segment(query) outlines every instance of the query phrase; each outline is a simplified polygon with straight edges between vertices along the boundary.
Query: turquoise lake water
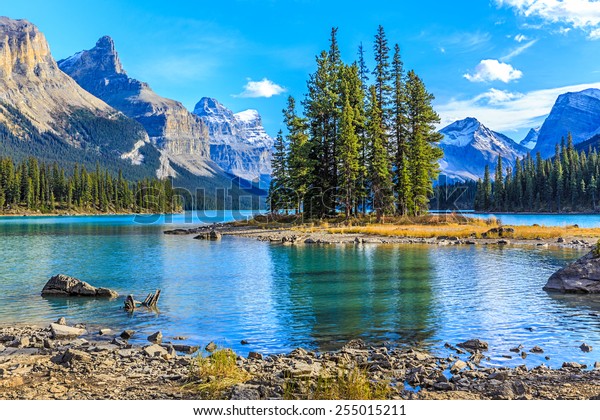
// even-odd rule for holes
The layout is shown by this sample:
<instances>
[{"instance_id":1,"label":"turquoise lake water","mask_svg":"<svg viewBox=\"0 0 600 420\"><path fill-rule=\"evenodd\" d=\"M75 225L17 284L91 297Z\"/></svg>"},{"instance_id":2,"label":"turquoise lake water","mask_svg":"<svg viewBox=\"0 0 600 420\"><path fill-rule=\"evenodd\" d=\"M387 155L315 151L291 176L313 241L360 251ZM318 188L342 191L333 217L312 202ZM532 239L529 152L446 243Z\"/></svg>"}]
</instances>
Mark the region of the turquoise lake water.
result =
<instances>
[{"instance_id":1,"label":"turquoise lake water","mask_svg":"<svg viewBox=\"0 0 600 420\"><path fill-rule=\"evenodd\" d=\"M131 216L68 217L22 217L0 218L0 323L48 323L63 315L72 323L84 323L94 328L109 327L118 332L126 328L136 330L138 342L159 329L168 337L185 336L188 343L206 345L210 340L244 354L249 350L267 353L285 352L300 346L320 350L336 349L349 339L360 338L372 343L419 344L441 354L448 354L443 345L477 337L490 342L490 364L507 366L548 364L555 367L565 361L592 363L600 358L600 297L551 295L541 290L551 273L582 255L584 251L489 246L337 245L292 247L227 236L218 242L199 241L190 236L163 235L165 229L199 224L198 220L187 220L180 214L165 222L164 217L154 223ZM39 293L49 277L61 272L96 285L115 289L123 296L115 300L42 298ZM121 309L124 297L130 293L140 300L156 289L162 289L159 314L140 309L132 317ZM531 355L524 361L520 358L506 359L501 356L520 343L527 350L537 344L546 350L545 355ZM586 355L577 347L584 341L595 349ZM228 213L208 218L210 222L232 219ZM252 344L241 346L242 339Z\"/></svg>"}]
</instances>

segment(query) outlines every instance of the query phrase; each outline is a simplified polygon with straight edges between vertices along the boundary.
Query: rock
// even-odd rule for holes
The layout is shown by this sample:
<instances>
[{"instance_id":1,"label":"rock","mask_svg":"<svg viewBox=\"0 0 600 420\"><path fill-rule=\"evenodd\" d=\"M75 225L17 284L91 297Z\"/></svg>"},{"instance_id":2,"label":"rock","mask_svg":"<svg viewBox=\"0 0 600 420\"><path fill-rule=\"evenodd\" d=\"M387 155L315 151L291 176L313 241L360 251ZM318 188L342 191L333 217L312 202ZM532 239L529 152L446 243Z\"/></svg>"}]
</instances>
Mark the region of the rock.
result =
<instances>
[{"instance_id":1,"label":"rock","mask_svg":"<svg viewBox=\"0 0 600 420\"><path fill-rule=\"evenodd\" d=\"M112 331L113 330L106 328L104 328L99 330L99 335L107 335L111 333Z\"/></svg>"},{"instance_id":2,"label":"rock","mask_svg":"<svg viewBox=\"0 0 600 420\"><path fill-rule=\"evenodd\" d=\"M4 345L0 344L0 353L4 351L6 348Z\"/></svg>"},{"instance_id":3,"label":"rock","mask_svg":"<svg viewBox=\"0 0 600 420\"><path fill-rule=\"evenodd\" d=\"M213 342L211 341L205 348L206 351L211 353L215 351L217 349L217 345Z\"/></svg>"},{"instance_id":4,"label":"rock","mask_svg":"<svg viewBox=\"0 0 600 420\"><path fill-rule=\"evenodd\" d=\"M135 333L135 331L131 330L124 330L120 335L121 338L127 340L131 339Z\"/></svg>"},{"instance_id":5,"label":"rock","mask_svg":"<svg viewBox=\"0 0 600 420\"><path fill-rule=\"evenodd\" d=\"M593 348L589 345L585 343L583 343L579 348L584 352L586 353L591 352Z\"/></svg>"},{"instance_id":6,"label":"rock","mask_svg":"<svg viewBox=\"0 0 600 420\"><path fill-rule=\"evenodd\" d=\"M304 242L306 244L314 244L318 242L312 238L308 237L310 238L305 239Z\"/></svg>"},{"instance_id":7,"label":"rock","mask_svg":"<svg viewBox=\"0 0 600 420\"><path fill-rule=\"evenodd\" d=\"M522 351L521 354L520 353L522 359L525 359L526 358L528 354L524 351Z\"/></svg>"},{"instance_id":8,"label":"rock","mask_svg":"<svg viewBox=\"0 0 600 420\"><path fill-rule=\"evenodd\" d=\"M210 241L216 240L220 240L222 239L222 235L221 233L214 230L212 230L209 232L202 233L198 235L193 239L202 240L212 240Z\"/></svg>"},{"instance_id":9,"label":"rock","mask_svg":"<svg viewBox=\"0 0 600 420\"><path fill-rule=\"evenodd\" d=\"M61 362L63 364L69 363L74 361L83 362L91 362L91 356L87 353L83 351L71 349L69 349L62 355Z\"/></svg>"},{"instance_id":10,"label":"rock","mask_svg":"<svg viewBox=\"0 0 600 420\"><path fill-rule=\"evenodd\" d=\"M172 340L181 341L185 340L188 338L184 336L176 336L172 338L174 339Z\"/></svg>"},{"instance_id":11,"label":"rock","mask_svg":"<svg viewBox=\"0 0 600 420\"><path fill-rule=\"evenodd\" d=\"M253 385L243 384L237 384L232 388L231 393L231 400L260 400L260 394L257 386Z\"/></svg>"},{"instance_id":12,"label":"rock","mask_svg":"<svg viewBox=\"0 0 600 420\"><path fill-rule=\"evenodd\" d=\"M502 245L509 245L510 243L511 242L505 239L502 239L498 241L497 244Z\"/></svg>"},{"instance_id":13,"label":"rock","mask_svg":"<svg viewBox=\"0 0 600 420\"><path fill-rule=\"evenodd\" d=\"M534 346L530 351L531 353L535 353L539 354L544 353L544 350L542 348L538 346Z\"/></svg>"},{"instance_id":14,"label":"rock","mask_svg":"<svg viewBox=\"0 0 600 420\"><path fill-rule=\"evenodd\" d=\"M245 340L241 340L240 344L243 345L248 345L250 344L249 341Z\"/></svg>"},{"instance_id":15,"label":"rock","mask_svg":"<svg viewBox=\"0 0 600 420\"><path fill-rule=\"evenodd\" d=\"M85 329L78 328L61 325L54 323L53 322L50 326L52 338L56 339L65 338L75 338L80 336L86 333Z\"/></svg>"},{"instance_id":16,"label":"rock","mask_svg":"<svg viewBox=\"0 0 600 420\"><path fill-rule=\"evenodd\" d=\"M508 351L516 353L520 353L520 352L523 347L524 346L520 345L514 348L512 348Z\"/></svg>"},{"instance_id":17,"label":"rock","mask_svg":"<svg viewBox=\"0 0 600 420\"><path fill-rule=\"evenodd\" d=\"M49 279L42 291L42 296L70 296L93 297L97 297L114 298L118 297L118 293L112 290L105 288L97 288L85 282L75 278L61 274L59 274Z\"/></svg>"},{"instance_id":18,"label":"rock","mask_svg":"<svg viewBox=\"0 0 600 420\"><path fill-rule=\"evenodd\" d=\"M461 360L458 360L451 366L450 371L452 374L460 372L463 369L467 367L467 363Z\"/></svg>"},{"instance_id":19,"label":"rock","mask_svg":"<svg viewBox=\"0 0 600 420\"><path fill-rule=\"evenodd\" d=\"M581 369L587 367L584 365L582 365L576 362L565 362L562 364L562 368L573 369Z\"/></svg>"},{"instance_id":20,"label":"rock","mask_svg":"<svg viewBox=\"0 0 600 420\"><path fill-rule=\"evenodd\" d=\"M600 256L596 255L594 250L578 260L553 274L549 279L543 289L550 292L573 293L600 293Z\"/></svg>"},{"instance_id":21,"label":"rock","mask_svg":"<svg viewBox=\"0 0 600 420\"><path fill-rule=\"evenodd\" d=\"M564 243L565 241L565 239L561 237L560 236L557 240L557 243Z\"/></svg>"},{"instance_id":22,"label":"rock","mask_svg":"<svg viewBox=\"0 0 600 420\"><path fill-rule=\"evenodd\" d=\"M261 360L263 360L263 355L257 352L249 352L248 357L248 359Z\"/></svg>"},{"instance_id":23,"label":"rock","mask_svg":"<svg viewBox=\"0 0 600 420\"><path fill-rule=\"evenodd\" d=\"M160 331L158 331L153 334L149 336L147 338L149 342L159 344L162 342L163 336L162 332Z\"/></svg>"},{"instance_id":24,"label":"rock","mask_svg":"<svg viewBox=\"0 0 600 420\"><path fill-rule=\"evenodd\" d=\"M508 236L508 237L512 236L515 232L514 228L506 227L499 227L497 228L493 228L482 234L483 239L484 238L496 237L502 238Z\"/></svg>"},{"instance_id":25,"label":"rock","mask_svg":"<svg viewBox=\"0 0 600 420\"><path fill-rule=\"evenodd\" d=\"M29 346L30 344L30 339L26 337L20 337L8 344L8 347L24 348Z\"/></svg>"},{"instance_id":26,"label":"rock","mask_svg":"<svg viewBox=\"0 0 600 420\"><path fill-rule=\"evenodd\" d=\"M484 357L485 356L481 353L477 351L470 356L469 361L473 362L474 364L478 365L480 362Z\"/></svg>"},{"instance_id":27,"label":"rock","mask_svg":"<svg viewBox=\"0 0 600 420\"><path fill-rule=\"evenodd\" d=\"M477 339L473 339L462 343L457 344L458 347L461 347L466 349L470 351L473 350L488 350L488 343L484 341Z\"/></svg>"},{"instance_id":28,"label":"rock","mask_svg":"<svg viewBox=\"0 0 600 420\"><path fill-rule=\"evenodd\" d=\"M168 355L168 350L157 344L154 344L143 348L143 351L147 356L152 357L163 357L167 355Z\"/></svg>"},{"instance_id":29,"label":"rock","mask_svg":"<svg viewBox=\"0 0 600 420\"><path fill-rule=\"evenodd\" d=\"M176 344L172 344L172 348L173 347L175 351L187 354L192 354L198 351L199 350L199 346L195 346Z\"/></svg>"},{"instance_id":30,"label":"rock","mask_svg":"<svg viewBox=\"0 0 600 420\"><path fill-rule=\"evenodd\" d=\"M67 325L66 318L64 317L59 318L56 322L56 324L65 326Z\"/></svg>"},{"instance_id":31,"label":"rock","mask_svg":"<svg viewBox=\"0 0 600 420\"><path fill-rule=\"evenodd\" d=\"M594 369L596 370L600 369L600 362L595 362L594 365Z\"/></svg>"}]
</instances>

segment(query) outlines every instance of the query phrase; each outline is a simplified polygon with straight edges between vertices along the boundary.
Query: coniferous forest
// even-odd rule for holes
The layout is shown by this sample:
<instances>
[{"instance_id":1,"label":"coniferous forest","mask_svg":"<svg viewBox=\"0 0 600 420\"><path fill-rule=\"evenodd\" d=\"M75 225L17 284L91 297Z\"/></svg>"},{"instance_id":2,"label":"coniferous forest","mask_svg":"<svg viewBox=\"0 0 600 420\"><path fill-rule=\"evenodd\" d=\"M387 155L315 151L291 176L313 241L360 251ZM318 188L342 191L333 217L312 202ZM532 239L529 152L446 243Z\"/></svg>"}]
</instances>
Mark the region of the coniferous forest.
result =
<instances>
[{"instance_id":1,"label":"coniferous forest","mask_svg":"<svg viewBox=\"0 0 600 420\"><path fill-rule=\"evenodd\" d=\"M62 167L55 163L51 165L43 163L31 157L18 163L11 158L0 158L0 212L28 211L32 212L51 213L57 210L76 213L141 212L164 213L179 211L181 207L180 202L173 190L171 180L143 179L133 183L124 179L121 172L115 177L110 175L108 171L100 169L97 164L94 171L88 171L85 166L76 164L73 170L69 173Z\"/></svg>"},{"instance_id":2,"label":"coniferous forest","mask_svg":"<svg viewBox=\"0 0 600 420\"><path fill-rule=\"evenodd\" d=\"M580 145L574 146L570 134L567 140L556 146L555 157L543 160L538 152L535 158L528 154L524 159L516 161L514 168L503 169L500 158L493 176L487 166L483 180L478 180L474 204L476 211L543 212L585 212L596 211L600 187L600 159L595 149L581 150Z\"/></svg>"},{"instance_id":3,"label":"coniferous forest","mask_svg":"<svg viewBox=\"0 0 600 420\"><path fill-rule=\"evenodd\" d=\"M407 215L419 215L427 212L434 182L438 175L438 161L443 155L437 144L443 136L434 130L440 119L430 104L434 98L414 71L405 72L398 44L390 48L383 26L379 26L373 46L374 68L369 70L366 63L365 50L360 44L356 61L349 64L342 61L337 38L338 28L332 28L329 50L321 52L316 59L316 71L307 79L308 92L301 103L302 113L294 97L290 97L286 108L283 112L287 133L280 132L276 139L273 160L273 178L269 191L268 203L272 212L291 210L302 212L311 218L320 218L342 212L348 217L373 210L379 222L386 214Z\"/></svg>"}]
</instances>

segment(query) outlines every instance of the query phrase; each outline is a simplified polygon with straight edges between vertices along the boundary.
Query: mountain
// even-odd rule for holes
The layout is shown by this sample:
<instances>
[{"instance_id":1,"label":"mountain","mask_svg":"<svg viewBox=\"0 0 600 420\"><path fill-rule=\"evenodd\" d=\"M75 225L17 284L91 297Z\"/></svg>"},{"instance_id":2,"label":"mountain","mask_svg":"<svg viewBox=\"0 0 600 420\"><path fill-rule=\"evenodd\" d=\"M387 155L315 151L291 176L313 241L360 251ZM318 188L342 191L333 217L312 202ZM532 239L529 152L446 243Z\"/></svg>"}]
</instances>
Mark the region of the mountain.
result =
<instances>
[{"instance_id":1,"label":"mountain","mask_svg":"<svg viewBox=\"0 0 600 420\"><path fill-rule=\"evenodd\" d=\"M536 128L534 128L530 129L530 130L526 136L519 144L524 147L530 150L534 149L537 143L539 135L540 129L540 127Z\"/></svg>"},{"instance_id":2,"label":"mountain","mask_svg":"<svg viewBox=\"0 0 600 420\"><path fill-rule=\"evenodd\" d=\"M216 100L211 98L204 97L195 105L194 114L200 117L208 129L210 144L210 151L211 159L227 172L243 179L250 180L261 179L265 182L271 175L271 156L274 140L267 134L262 125L261 117L256 110L247 110L235 114Z\"/></svg>"},{"instance_id":3,"label":"mountain","mask_svg":"<svg viewBox=\"0 0 600 420\"><path fill-rule=\"evenodd\" d=\"M561 94L556 101L549 115L540 129L538 140L534 152L539 151L543 157L549 157L554 155L556 144L560 143L562 138L566 138L570 132L571 133L575 144L585 141L600 133L600 90L596 89L589 89L579 92Z\"/></svg>"},{"instance_id":4,"label":"mountain","mask_svg":"<svg viewBox=\"0 0 600 420\"><path fill-rule=\"evenodd\" d=\"M492 171L496 166L498 155L502 156L503 164L507 167L512 167L517 158L524 156L529 150L502 134L490 130L474 118L467 118L451 124L439 131L444 136L440 144L445 156L440 161L440 166L442 173L452 180L476 180L483 177L485 166L489 165Z\"/></svg>"},{"instance_id":5,"label":"mountain","mask_svg":"<svg viewBox=\"0 0 600 420\"><path fill-rule=\"evenodd\" d=\"M92 49L79 52L72 56L58 62L60 69L70 76L88 92L142 124L149 136L151 141L161 153L160 166L157 173L161 177L178 175L177 166L183 168L191 174L199 176L222 176L220 169L210 161L210 155L207 130L200 118L190 112L179 102L159 96L145 83L129 77L123 68L113 41L109 36L101 37Z\"/></svg>"},{"instance_id":6,"label":"mountain","mask_svg":"<svg viewBox=\"0 0 600 420\"><path fill-rule=\"evenodd\" d=\"M44 159L54 159L72 163L91 163L102 161L114 168L127 169L134 162L139 176L149 175L144 169L159 159L152 151L147 152L149 139L142 126L80 87L76 82L61 71L52 56L46 39L36 26L27 21L0 17L0 130L2 137L0 144L0 153L18 157L31 155ZM141 156L142 150L149 156L145 161ZM122 157L132 162L122 161Z\"/></svg>"}]
</instances>

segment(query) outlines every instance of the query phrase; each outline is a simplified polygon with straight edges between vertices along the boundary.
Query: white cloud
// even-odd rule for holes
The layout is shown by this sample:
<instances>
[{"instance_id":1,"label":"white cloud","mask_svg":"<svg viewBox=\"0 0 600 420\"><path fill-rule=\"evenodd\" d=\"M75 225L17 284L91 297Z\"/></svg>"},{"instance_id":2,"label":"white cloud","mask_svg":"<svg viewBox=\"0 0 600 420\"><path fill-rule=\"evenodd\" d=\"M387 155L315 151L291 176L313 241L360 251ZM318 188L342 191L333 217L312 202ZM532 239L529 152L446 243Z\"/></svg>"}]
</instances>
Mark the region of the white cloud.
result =
<instances>
[{"instance_id":1,"label":"white cloud","mask_svg":"<svg viewBox=\"0 0 600 420\"><path fill-rule=\"evenodd\" d=\"M521 34L519 34L514 37L514 40L520 43L527 40L528 39L525 35Z\"/></svg>"},{"instance_id":2,"label":"white cloud","mask_svg":"<svg viewBox=\"0 0 600 420\"><path fill-rule=\"evenodd\" d=\"M250 98L258 98L260 97L269 98L286 92L286 89L283 87L264 77L261 81L252 81L250 78L244 87L244 91L238 95L233 95L237 97Z\"/></svg>"},{"instance_id":3,"label":"white cloud","mask_svg":"<svg viewBox=\"0 0 600 420\"><path fill-rule=\"evenodd\" d=\"M591 40L596 40L600 39L600 29L594 29L589 33L588 38Z\"/></svg>"},{"instance_id":4,"label":"white cloud","mask_svg":"<svg viewBox=\"0 0 600 420\"><path fill-rule=\"evenodd\" d=\"M497 60L491 59L482 60L475 68L473 74L466 73L463 77L472 82L489 82L498 80L507 83L513 80L516 80L521 78L523 74L522 72L514 68L509 64L500 62Z\"/></svg>"},{"instance_id":5,"label":"white cloud","mask_svg":"<svg viewBox=\"0 0 600 420\"><path fill-rule=\"evenodd\" d=\"M522 45L515 49L505 56L500 59L503 61L509 61L513 58L521 54L534 45L537 41L538 40L532 40L527 43Z\"/></svg>"},{"instance_id":6,"label":"white cloud","mask_svg":"<svg viewBox=\"0 0 600 420\"><path fill-rule=\"evenodd\" d=\"M512 7L517 13L526 17L534 17L550 23L559 23L566 24L574 28L582 29L589 34L595 31L597 26L600 25L600 1L594 0L496 0L497 5Z\"/></svg>"},{"instance_id":7,"label":"white cloud","mask_svg":"<svg viewBox=\"0 0 600 420\"><path fill-rule=\"evenodd\" d=\"M491 89L470 99L453 99L444 104L437 105L436 110L441 118L440 128L458 120L468 117L474 117L493 130L509 132L539 126L549 113L558 96L564 93L581 91L590 88L600 89L600 83L574 85L520 93Z\"/></svg>"}]
</instances>

